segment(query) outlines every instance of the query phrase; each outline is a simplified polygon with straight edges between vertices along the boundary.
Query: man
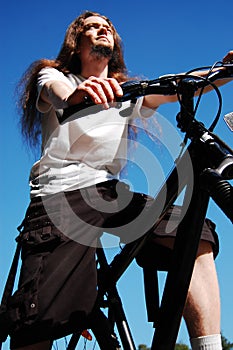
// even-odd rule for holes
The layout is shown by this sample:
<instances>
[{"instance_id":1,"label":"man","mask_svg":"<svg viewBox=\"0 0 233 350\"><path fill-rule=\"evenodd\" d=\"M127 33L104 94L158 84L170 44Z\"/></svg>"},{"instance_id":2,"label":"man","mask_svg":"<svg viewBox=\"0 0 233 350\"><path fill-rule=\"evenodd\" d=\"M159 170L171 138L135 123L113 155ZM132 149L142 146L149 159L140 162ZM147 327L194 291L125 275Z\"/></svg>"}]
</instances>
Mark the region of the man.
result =
<instances>
[{"instance_id":1,"label":"man","mask_svg":"<svg viewBox=\"0 0 233 350\"><path fill-rule=\"evenodd\" d=\"M147 225L143 219L143 214L151 204L151 198L129 191L128 186L118 180L126 155L127 134L129 121L137 116L142 118L151 116L156 109L162 104L176 101L176 96L151 95L138 99L130 118L119 118L119 110L113 106L115 99L123 94L120 83L129 80L123 58L120 38L109 19L97 13L86 12L74 20L69 27L59 55L56 60L40 60L33 65L24 77L25 88L21 97L22 115L21 121L23 134L32 144L36 144L40 130L42 135L42 157L33 165L30 178L31 200L24 222L24 229L21 237L23 244L23 261L19 289L25 300L30 298L32 285L36 292L36 300L40 301L35 316L35 324L30 325L29 317L26 313L23 328L12 332L11 337L12 349L49 349L53 340L89 325L96 299L96 283L95 256L96 238L104 231L119 235L126 242L135 239L153 226L154 218ZM184 316L190 336L193 349L209 349L221 350L219 289L215 268L213 251L217 252L217 240L213 227L208 227L205 222L184 312ZM57 116L57 110L81 103L88 97L97 105L102 105L103 109L90 116L84 116L70 120L60 125ZM175 235L166 236L158 227L153 240L154 244L161 245L172 249ZM46 324L53 324L51 333L46 334ZM45 233L49 232L49 242ZM32 301L30 305L38 305Z\"/></svg>"}]
</instances>

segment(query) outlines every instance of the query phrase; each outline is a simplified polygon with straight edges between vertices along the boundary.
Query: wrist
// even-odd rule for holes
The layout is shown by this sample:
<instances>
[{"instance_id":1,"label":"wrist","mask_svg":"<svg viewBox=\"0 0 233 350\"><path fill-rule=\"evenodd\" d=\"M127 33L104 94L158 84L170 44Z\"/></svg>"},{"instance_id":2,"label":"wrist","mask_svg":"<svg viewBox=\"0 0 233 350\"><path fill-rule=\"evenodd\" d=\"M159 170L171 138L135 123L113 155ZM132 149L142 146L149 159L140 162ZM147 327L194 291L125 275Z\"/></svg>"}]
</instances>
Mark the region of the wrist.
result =
<instances>
[{"instance_id":1,"label":"wrist","mask_svg":"<svg viewBox=\"0 0 233 350\"><path fill-rule=\"evenodd\" d=\"M69 107L70 106L75 105L81 103L85 101L85 99L87 96L86 92L85 92L81 90L76 89L72 94L67 97L66 101Z\"/></svg>"}]
</instances>

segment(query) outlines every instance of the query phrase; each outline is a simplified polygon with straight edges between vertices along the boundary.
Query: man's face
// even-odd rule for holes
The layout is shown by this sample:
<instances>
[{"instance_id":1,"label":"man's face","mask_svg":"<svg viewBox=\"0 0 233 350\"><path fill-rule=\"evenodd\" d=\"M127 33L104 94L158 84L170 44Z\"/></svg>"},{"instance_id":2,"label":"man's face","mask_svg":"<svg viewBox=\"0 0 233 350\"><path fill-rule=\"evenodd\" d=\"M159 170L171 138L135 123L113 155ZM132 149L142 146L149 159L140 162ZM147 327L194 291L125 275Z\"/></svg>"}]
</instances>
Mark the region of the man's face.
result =
<instances>
[{"instance_id":1,"label":"man's face","mask_svg":"<svg viewBox=\"0 0 233 350\"><path fill-rule=\"evenodd\" d=\"M112 29L106 20L101 17L97 16L92 16L87 18L84 21L84 30L81 39L79 49L81 53L85 51L90 53L92 52L94 47L95 48L102 47L104 52L105 49L110 49L111 53L113 51L114 45L113 31Z\"/></svg>"}]
</instances>

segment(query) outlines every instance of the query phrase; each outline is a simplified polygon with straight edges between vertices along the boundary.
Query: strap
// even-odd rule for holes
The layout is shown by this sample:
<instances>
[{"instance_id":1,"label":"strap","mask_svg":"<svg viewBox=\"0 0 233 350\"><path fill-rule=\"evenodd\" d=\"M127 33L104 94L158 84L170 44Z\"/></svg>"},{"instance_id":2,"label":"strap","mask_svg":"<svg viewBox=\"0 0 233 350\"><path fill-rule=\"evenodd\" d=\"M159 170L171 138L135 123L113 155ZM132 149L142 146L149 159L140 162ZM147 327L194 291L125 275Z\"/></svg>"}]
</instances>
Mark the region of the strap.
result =
<instances>
[{"instance_id":1,"label":"strap","mask_svg":"<svg viewBox=\"0 0 233 350\"><path fill-rule=\"evenodd\" d=\"M7 305L9 297L11 296L13 291L18 264L21 249L21 245L20 240L18 240L15 253L13 259L11 266L6 283L3 293L3 294L0 307L1 314L4 314L7 310ZM7 333L3 332L3 336L1 333L0 348L0 350L2 349L2 345L4 341L5 341L7 337Z\"/></svg>"},{"instance_id":2,"label":"strap","mask_svg":"<svg viewBox=\"0 0 233 350\"><path fill-rule=\"evenodd\" d=\"M1 311L6 311L8 298L10 297L13 291L16 274L18 265L18 262L20 254L21 248L21 244L19 240L18 240L17 244L16 249L12 263L8 276L4 290L1 302Z\"/></svg>"}]
</instances>

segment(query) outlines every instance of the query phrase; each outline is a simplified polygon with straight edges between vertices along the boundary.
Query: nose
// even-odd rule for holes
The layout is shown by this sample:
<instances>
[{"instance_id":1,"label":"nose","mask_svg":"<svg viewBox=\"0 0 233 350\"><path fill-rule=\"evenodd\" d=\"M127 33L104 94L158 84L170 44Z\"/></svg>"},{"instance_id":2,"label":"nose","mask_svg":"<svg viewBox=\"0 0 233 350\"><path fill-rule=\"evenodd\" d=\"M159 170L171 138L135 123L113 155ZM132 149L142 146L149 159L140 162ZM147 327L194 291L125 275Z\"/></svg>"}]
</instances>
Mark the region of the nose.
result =
<instances>
[{"instance_id":1,"label":"nose","mask_svg":"<svg viewBox=\"0 0 233 350\"><path fill-rule=\"evenodd\" d=\"M105 26L101 26L99 29L99 33L103 34L107 34L107 28Z\"/></svg>"}]
</instances>

